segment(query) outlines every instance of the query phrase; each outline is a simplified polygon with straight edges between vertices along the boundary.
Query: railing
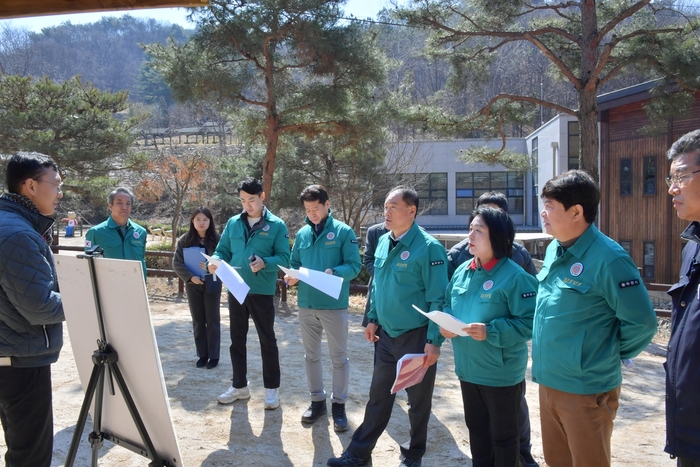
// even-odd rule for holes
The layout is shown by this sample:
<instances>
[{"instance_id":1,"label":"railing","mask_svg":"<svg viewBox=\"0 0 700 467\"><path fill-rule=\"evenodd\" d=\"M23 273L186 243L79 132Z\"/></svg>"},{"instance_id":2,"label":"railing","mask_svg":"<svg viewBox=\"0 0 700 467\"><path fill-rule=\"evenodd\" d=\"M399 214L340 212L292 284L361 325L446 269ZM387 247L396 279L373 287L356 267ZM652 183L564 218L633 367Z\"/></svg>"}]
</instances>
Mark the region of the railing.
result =
<instances>
[{"instance_id":1,"label":"railing","mask_svg":"<svg viewBox=\"0 0 700 467\"><path fill-rule=\"evenodd\" d=\"M178 293L181 298L184 293L184 282L177 275L173 269L161 269L147 268L147 275L153 277L173 277L178 279ZM59 253L60 250L83 252L85 248L78 246L53 245L51 246L53 253ZM173 258L174 254L173 252L151 251L146 250L146 256L165 257Z\"/></svg>"}]
</instances>

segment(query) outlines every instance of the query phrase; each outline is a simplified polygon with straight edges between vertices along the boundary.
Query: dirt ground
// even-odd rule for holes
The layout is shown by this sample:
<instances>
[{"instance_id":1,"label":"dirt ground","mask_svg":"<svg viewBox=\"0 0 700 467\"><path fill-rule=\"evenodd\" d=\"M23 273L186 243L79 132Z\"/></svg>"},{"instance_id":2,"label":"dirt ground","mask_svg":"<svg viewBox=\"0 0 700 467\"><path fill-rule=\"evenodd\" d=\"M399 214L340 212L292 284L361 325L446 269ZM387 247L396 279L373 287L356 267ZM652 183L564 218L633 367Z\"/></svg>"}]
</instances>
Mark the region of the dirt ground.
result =
<instances>
[{"instance_id":1,"label":"dirt ground","mask_svg":"<svg viewBox=\"0 0 700 467\"><path fill-rule=\"evenodd\" d=\"M305 374L304 355L294 297L287 303L278 303L276 331L280 352L282 378L280 408L270 411L264 410L259 342L252 322L248 338L249 379L252 396L248 401L238 401L231 405L218 405L215 397L230 386L231 366L228 348L230 344L228 311L224 300L222 304L222 350L220 366L211 370L194 368L196 359L190 317L186 301L173 296L177 286L167 284L167 279L149 279L150 306L175 428L185 466L258 466L263 467L324 466L328 458L340 454L350 441L353 429L361 423L371 378L373 346L364 340L360 317L364 298L353 298L354 309L349 321L349 354L351 365L351 381L347 412L351 430L338 434L333 431L331 417L323 417L313 426L303 425L299 419L309 403ZM623 388L612 441L613 466L675 466L663 451L665 431L664 418L664 381L665 339L661 335L635 361L633 368L623 369ZM452 347L447 341L439 361L429 432L429 448L423 460L424 467L471 466L468 435L464 422L459 384L455 375ZM64 465L83 397L67 331L64 331L65 344L59 360L52 368L54 395L54 455L52 466ZM406 393L399 393L390 424L379 440L373 454L374 466L398 466L399 444L409 440ZM100 452L99 466L147 466L149 461L123 448L107 442ZM527 397L530 409L534 457L544 466L540 436L537 385L533 383L528 369ZM88 420L75 465L90 466L90 448L86 437L92 427ZM324 364L326 387L330 393L330 360L325 346ZM5 447L3 437L0 441L0 455L4 455Z\"/></svg>"}]
</instances>

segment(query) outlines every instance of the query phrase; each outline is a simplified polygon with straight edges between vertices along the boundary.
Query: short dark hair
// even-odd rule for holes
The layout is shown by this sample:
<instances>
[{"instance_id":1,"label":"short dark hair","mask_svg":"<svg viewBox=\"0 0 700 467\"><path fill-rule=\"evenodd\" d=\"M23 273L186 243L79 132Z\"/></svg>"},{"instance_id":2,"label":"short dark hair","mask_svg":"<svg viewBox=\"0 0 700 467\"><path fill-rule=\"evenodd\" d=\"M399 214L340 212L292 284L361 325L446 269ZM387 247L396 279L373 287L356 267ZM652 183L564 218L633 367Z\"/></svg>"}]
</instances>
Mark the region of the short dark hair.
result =
<instances>
[{"instance_id":1,"label":"short dark hair","mask_svg":"<svg viewBox=\"0 0 700 467\"><path fill-rule=\"evenodd\" d=\"M555 200L562 204L566 210L575 205L579 204L583 207L585 220L590 224L594 222L596 218L600 197L600 191L596 183L590 175L584 171L580 170L570 170L555 177L546 182L542 190L541 198L547 198Z\"/></svg>"},{"instance_id":2,"label":"short dark hair","mask_svg":"<svg viewBox=\"0 0 700 467\"><path fill-rule=\"evenodd\" d=\"M47 170L52 169L58 172L58 166L49 156L35 152L18 152L11 157L7 163L5 176L6 180L6 186L9 193L19 194L22 186L27 179L31 179L38 180Z\"/></svg>"},{"instance_id":3,"label":"short dark hair","mask_svg":"<svg viewBox=\"0 0 700 467\"><path fill-rule=\"evenodd\" d=\"M129 196L130 197L130 201L133 205L134 201L134 195L132 191L128 188L124 187L118 187L108 194L108 204L110 205L113 203L114 199L117 194L125 194Z\"/></svg>"},{"instance_id":4,"label":"short dark hair","mask_svg":"<svg viewBox=\"0 0 700 467\"><path fill-rule=\"evenodd\" d=\"M263 192L263 187L261 182L257 179L253 177L248 177L238 183L237 187L237 191L240 195L241 190L245 192L252 195L261 195Z\"/></svg>"},{"instance_id":5,"label":"short dark hair","mask_svg":"<svg viewBox=\"0 0 700 467\"><path fill-rule=\"evenodd\" d=\"M404 185L400 185L391 189L387 195L386 198L395 193L400 194L401 198L408 206L416 206L416 213L414 217L417 217L419 209L419 198L417 192L412 188Z\"/></svg>"},{"instance_id":6,"label":"short dark hair","mask_svg":"<svg viewBox=\"0 0 700 467\"><path fill-rule=\"evenodd\" d=\"M695 152L696 154L696 164L700 164L700 130L694 130L684 135L671 146L667 153L668 160L673 160L684 154Z\"/></svg>"},{"instance_id":7,"label":"short dark hair","mask_svg":"<svg viewBox=\"0 0 700 467\"><path fill-rule=\"evenodd\" d=\"M499 192L490 191L483 194L478 198L477 203L477 207L481 206L485 204L494 204L504 211L508 213L508 201L506 197L503 193Z\"/></svg>"},{"instance_id":8,"label":"short dark hair","mask_svg":"<svg viewBox=\"0 0 700 467\"><path fill-rule=\"evenodd\" d=\"M481 217L489 230L489 238L494 255L498 259L506 257L511 257L513 244L515 235L515 228L513 222L505 211L488 206L479 206L472 214L470 222L477 216Z\"/></svg>"},{"instance_id":9,"label":"short dark hair","mask_svg":"<svg viewBox=\"0 0 700 467\"><path fill-rule=\"evenodd\" d=\"M310 185L303 190L300 195L300 200L302 204L305 202L313 202L317 201L321 204L325 204L329 199L328 191L321 185Z\"/></svg>"}]
</instances>

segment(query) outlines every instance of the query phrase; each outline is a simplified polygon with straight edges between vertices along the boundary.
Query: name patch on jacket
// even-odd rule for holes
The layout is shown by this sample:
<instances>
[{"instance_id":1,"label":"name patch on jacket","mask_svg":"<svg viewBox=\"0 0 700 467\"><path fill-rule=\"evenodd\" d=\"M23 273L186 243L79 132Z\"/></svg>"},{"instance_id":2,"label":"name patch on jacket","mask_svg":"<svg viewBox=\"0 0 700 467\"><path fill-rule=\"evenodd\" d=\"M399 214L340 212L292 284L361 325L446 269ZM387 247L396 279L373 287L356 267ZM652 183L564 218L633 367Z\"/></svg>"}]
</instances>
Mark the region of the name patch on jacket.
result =
<instances>
[{"instance_id":1,"label":"name patch on jacket","mask_svg":"<svg viewBox=\"0 0 700 467\"><path fill-rule=\"evenodd\" d=\"M352 238L351 243L357 244L358 242L358 240L357 239L353 239Z\"/></svg>"},{"instance_id":2,"label":"name patch on jacket","mask_svg":"<svg viewBox=\"0 0 700 467\"><path fill-rule=\"evenodd\" d=\"M336 243L336 242L334 239L333 241L329 241L325 242L326 247L327 246L331 245L335 245Z\"/></svg>"},{"instance_id":3,"label":"name patch on jacket","mask_svg":"<svg viewBox=\"0 0 700 467\"><path fill-rule=\"evenodd\" d=\"M619 287L622 288L626 288L640 285L640 280L638 279L634 279L632 280L624 281L619 283Z\"/></svg>"},{"instance_id":4,"label":"name patch on jacket","mask_svg":"<svg viewBox=\"0 0 700 467\"><path fill-rule=\"evenodd\" d=\"M430 265L433 266L443 265L444 264L444 260L437 260L435 261L431 261Z\"/></svg>"},{"instance_id":5,"label":"name patch on jacket","mask_svg":"<svg viewBox=\"0 0 700 467\"><path fill-rule=\"evenodd\" d=\"M529 298L534 297L536 296L536 292L532 291L534 292L529 292L521 294L521 297L524 298Z\"/></svg>"}]
</instances>

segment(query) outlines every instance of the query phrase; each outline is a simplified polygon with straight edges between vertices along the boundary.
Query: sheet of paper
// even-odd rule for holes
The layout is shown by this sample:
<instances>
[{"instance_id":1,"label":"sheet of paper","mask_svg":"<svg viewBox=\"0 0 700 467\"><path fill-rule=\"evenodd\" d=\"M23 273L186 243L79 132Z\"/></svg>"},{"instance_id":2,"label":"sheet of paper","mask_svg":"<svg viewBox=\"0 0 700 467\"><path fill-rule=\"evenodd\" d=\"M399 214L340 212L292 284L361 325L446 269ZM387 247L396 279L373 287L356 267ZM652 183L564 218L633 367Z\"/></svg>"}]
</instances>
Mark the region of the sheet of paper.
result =
<instances>
[{"instance_id":1,"label":"sheet of paper","mask_svg":"<svg viewBox=\"0 0 700 467\"><path fill-rule=\"evenodd\" d=\"M235 269L225 262L220 260L216 273L216 274L223 283L241 305L244 301L250 288L245 282Z\"/></svg>"},{"instance_id":2,"label":"sheet of paper","mask_svg":"<svg viewBox=\"0 0 700 467\"><path fill-rule=\"evenodd\" d=\"M427 358L427 354L405 354L397 363L396 379L391 389L392 394L417 384L421 382L428 368L423 366Z\"/></svg>"},{"instance_id":3,"label":"sheet of paper","mask_svg":"<svg viewBox=\"0 0 700 467\"><path fill-rule=\"evenodd\" d=\"M302 267L297 270L290 269L280 266L279 267L288 276L299 280L336 299L338 298L342 289L343 282L343 278L320 271L309 269Z\"/></svg>"},{"instance_id":4,"label":"sheet of paper","mask_svg":"<svg viewBox=\"0 0 700 467\"><path fill-rule=\"evenodd\" d=\"M216 266L219 267L221 263L225 263L225 262L219 259L210 256L205 254L206 253L202 252L202 256L211 264ZM241 269L238 267L232 266L228 266L234 269Z\"/></svg>"},{"instance_id":5,"label":"sheet of paper","mask_svg":"<svg viewBox=\"0 0 700 467\"><path fill-rule=\"evenodd\" d=\"M437 310L427 313L422 310L415 305L412 307L428 318L436 323L441 327L451 332L460 336L467 336L467 333L462 329L469 325L451 315Z\"/></svg>"},{"instance_id":6,"label":"sheet of paper","mask_svg":"<svg viewBox=\"0 0 700 467\"><path fill-rule=\"evenodd\" d=\"M183 257L185 265L191 273L198 277L203 277L206 273L200 266L200 263L204 261L202 261L202 254L204 254L205 250L204 248L192 246L194 247L183 248Z\"/></svg>"}]
</instances>

